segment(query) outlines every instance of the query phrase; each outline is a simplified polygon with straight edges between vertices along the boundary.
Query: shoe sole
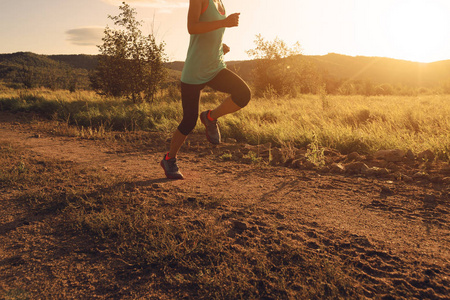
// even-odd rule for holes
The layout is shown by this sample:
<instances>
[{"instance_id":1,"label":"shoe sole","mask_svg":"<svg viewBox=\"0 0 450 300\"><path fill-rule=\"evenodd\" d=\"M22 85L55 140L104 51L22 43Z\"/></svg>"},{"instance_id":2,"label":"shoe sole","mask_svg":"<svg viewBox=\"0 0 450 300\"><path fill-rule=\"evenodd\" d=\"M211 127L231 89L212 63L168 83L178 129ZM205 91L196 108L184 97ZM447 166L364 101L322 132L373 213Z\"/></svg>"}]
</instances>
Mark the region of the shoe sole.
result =
<instances>
[{"instance_id":1,"label":"shoe sole","mask_svg":"<svg viewBox=\"0 0 450 300\"><path fill-rule=\"evenodd\" d=\"M166 178L170 179L179 180L183 180L184 178L182 174L176 175L176 176L168 174L165 168L164 167L163 163L161 160L160 165L163 169L165 173Z\"/></svg>"},{"instance_id":2,"label":"shoe sole","mask_svg":"<svg viewBox=\"0 0 450 300\"><path fill-rule=\"evenodd\" d=\"M203 125L204 125L206 130L205 131L207 139L211 144L218 145L220 144L220 142L216 142L211 140L210 136L208 134L207 126L206 122L202 116L201 118L200 118Z\"/></svg>"}]
</instances>

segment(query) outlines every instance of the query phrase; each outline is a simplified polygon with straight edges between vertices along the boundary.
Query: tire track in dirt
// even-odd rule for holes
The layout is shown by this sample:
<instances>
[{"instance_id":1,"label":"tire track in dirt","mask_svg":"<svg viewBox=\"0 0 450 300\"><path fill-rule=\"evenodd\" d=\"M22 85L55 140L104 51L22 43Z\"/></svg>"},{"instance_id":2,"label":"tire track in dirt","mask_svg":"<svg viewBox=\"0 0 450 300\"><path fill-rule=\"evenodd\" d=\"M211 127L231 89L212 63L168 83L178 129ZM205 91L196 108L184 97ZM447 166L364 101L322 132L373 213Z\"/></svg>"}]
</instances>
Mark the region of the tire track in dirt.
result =
<instances>
[{"instance_id":1,"label":"tire track in dirt","mask_svg":"<svg viewBox=\"0 0 450 300\"><path fill-rule=\"evenodd\" d=\"M56 158L102 169L107 172L122 176L125 182L133 182L137 185L148 186L157 185L162 199L176 196L186 199L199 199L210 197L224 200L228 205L222 208L222 218L230 221L230 236L239 245L263 241L277 234L285 235L295 242L306 246L309 251L340 261L349 274L359 281L366 297L371 298L394 295L407 298L411 297L435 299L448 299L450 268L449 194L441 193L429 187L389 183L380 180L332 175L321 175L312 171L301 171L286 168L218 161L216 157L208 155L208 146L202 148L199 153L191 150L181 154L179 158L182 170L187 179L182 181L169 181L165 179L158 163L165 145L133 153L120 153L110 146L94 141L62 137L38 136L29 128L8 123L0 123L0 141L19 145L33 152L36 156ZM391 193L385 194L387 184Z\"/></svg>"}]
</instances>

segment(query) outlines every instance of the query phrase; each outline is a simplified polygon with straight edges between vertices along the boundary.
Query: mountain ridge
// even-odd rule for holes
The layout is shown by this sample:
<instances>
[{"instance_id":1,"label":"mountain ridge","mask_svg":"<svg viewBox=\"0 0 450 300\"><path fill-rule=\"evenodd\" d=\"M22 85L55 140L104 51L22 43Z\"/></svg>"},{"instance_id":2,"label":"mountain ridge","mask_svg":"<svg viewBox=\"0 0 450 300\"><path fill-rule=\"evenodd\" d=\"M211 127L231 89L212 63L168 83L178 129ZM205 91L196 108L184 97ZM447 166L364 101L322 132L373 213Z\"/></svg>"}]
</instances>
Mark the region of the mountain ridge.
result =
<instances>
[{"instance_id":1,"label":"mountain ridge","mask_svg":"<svg viewBox=\"0 0 450 300\"><path fill-rule=\"evenodd\" d=\"M446 60L428 63L423 63L383 57L351 56L334 53L323 55L299 55L298 58L314 64L319 72L324 77L332 78L338 81L370 81L376 84L397 84L415 87L434 87L444 82L450 81L450 60ZM29 52L18 52L7 54L0 54L0 79L6 78L9 73L31 66L44 69L61 68L70 68L89 71L95 69L98 55L75 54L59 55L42 55ZM257 60L243 60L241 61L228 61L227 65L247 81L253 81L253 70ZM171 79L178 77L185 62L179 61L166 62L166 67L171 70Z\"/></svg>"},{"instance_id":2,"label":"mountain ridge","mask_svg":"<svg viewBox=\"0 0 450 300\"><path fill-rule=\"evenodd\" d=\"M351 56L333 53L323 55L299 55L298 57L312 63L316 66L320 73L333 77L340 80L369 80L377 84L402 84L417 87L431 87L439 85L443 81L450 80L450 60L446 60L428 63L423 63L383 57ZM236 69L244 79L248 80L251 75L251 71L256 61L252 60L246 60L244 61L230 61L226 64L231 68ZM180 61L168 63L168 67L175 70L181 71L184 63Z\"/></svg>"}]
</instances>

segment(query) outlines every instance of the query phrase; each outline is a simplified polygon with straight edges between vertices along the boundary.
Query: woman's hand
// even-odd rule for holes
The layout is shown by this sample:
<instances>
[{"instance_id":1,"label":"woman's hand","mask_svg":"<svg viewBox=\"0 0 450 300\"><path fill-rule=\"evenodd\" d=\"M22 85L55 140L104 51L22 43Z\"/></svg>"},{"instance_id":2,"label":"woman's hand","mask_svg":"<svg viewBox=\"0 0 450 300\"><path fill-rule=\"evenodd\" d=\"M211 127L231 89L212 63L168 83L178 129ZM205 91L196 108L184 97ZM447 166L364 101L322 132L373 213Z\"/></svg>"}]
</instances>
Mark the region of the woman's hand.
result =
<instances>
[{"instance_id":1,"label":"woman's hand","mask_svg":"<svg viewBox=\"0 0 450 300\"><path fill-rule=\"evenodd\" d=\"M223 53L224 55L228 53L229 51L230 53L230 47L225 44L222 45L223 49Z\"/></svg>"},{"instance_id":2,"label":"woman's hand","mask_svg":"<svg viewBox=\"0 0 450 300\"><path fill-rule=\"evenodd\" d=\"M229 15L224 21L224 27L237 27L239 25L239 21L240 13L236 13Z\"/></svg>"},{"instance_id":3,"label":"woman's hand","mask_svg":"<svg viewBox=\"0 0 450 300\"><path fill-rule=\"evenodd\" d=\"M240 13L235 13L230 15L226 18L222 20L213 21L209 22L200 22L200 18L202 10L202 0L190 0L188 15L188 30L189 34L200 34L209 32L225 27L235 27L239 25L239 17Z\"/></svg>"}]
</instances>

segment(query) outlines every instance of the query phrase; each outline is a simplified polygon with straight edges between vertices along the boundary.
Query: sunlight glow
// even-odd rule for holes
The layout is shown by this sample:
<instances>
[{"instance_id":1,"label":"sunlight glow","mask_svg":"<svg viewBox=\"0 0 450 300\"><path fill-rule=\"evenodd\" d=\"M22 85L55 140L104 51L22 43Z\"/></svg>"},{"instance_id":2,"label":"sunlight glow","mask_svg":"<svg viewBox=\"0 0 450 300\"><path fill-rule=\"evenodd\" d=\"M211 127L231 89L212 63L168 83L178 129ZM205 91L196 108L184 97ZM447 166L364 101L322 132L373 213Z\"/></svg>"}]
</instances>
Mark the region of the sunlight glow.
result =
<instances>
[{"instance_id":1,"label":"sunlight glow","mask_svg":"<svg viewBox=\"0 0 450 300\"><path fill-rule=\"evenodd\" d=\"M427 0L410 0L408 1L398 1L394 2L390 10L386 25L387 39L388 46L395 55L395 56L409 60L423 62L430 62L436 60L436 55L449 37L450 33L449 9L438 2Z\"/></svg>"}]
</instances>

